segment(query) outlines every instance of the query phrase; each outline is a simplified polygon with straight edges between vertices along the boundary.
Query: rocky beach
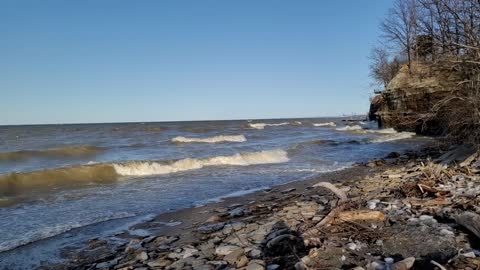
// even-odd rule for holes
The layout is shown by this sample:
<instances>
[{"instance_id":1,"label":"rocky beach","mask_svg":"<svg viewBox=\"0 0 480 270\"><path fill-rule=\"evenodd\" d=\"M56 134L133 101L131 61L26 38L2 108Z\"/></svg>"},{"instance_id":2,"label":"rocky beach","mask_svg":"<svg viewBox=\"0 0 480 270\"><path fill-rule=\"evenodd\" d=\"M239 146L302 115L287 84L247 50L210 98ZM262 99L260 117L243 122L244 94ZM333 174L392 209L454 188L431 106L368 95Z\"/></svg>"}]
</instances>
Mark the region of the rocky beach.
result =
<instances>
[{"instance_id":1,"label":"rocky beach","mask_svg":"<svg viewBox=\"0 0 480 270\"><path fill-rule=\"evenodd\" d=\"M106 239L91 239L82 248L63 251L67 262L60 265L47 265L43 269L228 269L357 269L477 269L480 265L478 246L480 211L478 203L480 163L479 156L469 148L462 147L452 148L430 147L419 151L393 152L386 157L357 165L352 168L326 174L303 181L295 182L240 197L226 198L219 202L160 215L144 223L135 225L128 231L137 233L122 233Z\"/></svg>"}]
</instances>

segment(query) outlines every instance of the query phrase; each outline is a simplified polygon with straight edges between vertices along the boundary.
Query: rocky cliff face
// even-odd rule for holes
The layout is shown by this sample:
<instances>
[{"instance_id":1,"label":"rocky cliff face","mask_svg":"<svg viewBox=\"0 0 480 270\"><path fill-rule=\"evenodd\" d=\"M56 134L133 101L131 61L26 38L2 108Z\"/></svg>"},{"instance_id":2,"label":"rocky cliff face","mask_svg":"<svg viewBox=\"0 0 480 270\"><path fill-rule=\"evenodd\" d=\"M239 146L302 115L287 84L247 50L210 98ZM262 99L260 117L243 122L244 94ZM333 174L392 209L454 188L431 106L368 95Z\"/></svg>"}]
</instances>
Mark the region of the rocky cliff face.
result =
<instances>
[{"instance_id":1,"label":"rocky cliff face","mask_svg":"<svg viewBox=\"0 0 480 270\"><path fill-rule=\"evenodd\" d=\"M402 67L396 77L390 82L385 91L373 98L371 102L370 111L369 115L371 120L377 120L381 127L392 127L400 131L411 131L427 135L436 135L443 132L438 124L439 120L432 116L432 110L433 106L449 94L453 83L461 80L455 76L455 72L447 71L443 68L428 67L417 63L412 68L413 71L411 75L406 66Z\"/></svg>"}]
</instances>

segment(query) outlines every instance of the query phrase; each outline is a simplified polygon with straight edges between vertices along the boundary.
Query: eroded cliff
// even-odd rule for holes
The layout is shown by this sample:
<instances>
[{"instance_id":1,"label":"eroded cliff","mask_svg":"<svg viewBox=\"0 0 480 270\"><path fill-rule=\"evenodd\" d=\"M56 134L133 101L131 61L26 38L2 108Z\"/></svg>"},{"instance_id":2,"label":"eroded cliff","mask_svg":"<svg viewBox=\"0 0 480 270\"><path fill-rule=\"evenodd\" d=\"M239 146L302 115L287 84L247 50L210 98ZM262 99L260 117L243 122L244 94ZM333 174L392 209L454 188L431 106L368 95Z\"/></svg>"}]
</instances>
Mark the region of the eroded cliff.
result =
<instances>
[{"instance_id":1,"label":"eroded cliff","mask_svg":"<svg viewBox=\"0 0 480 270\"><path fill-rule=\"evenodd\" d=\"M413 131L420 134L437 135L442 133L442 129L438 123L439 120L432 113L432 108L440 101L449 95L455 84L462 80L455 71L444 65L429 66L417 63L412 66L412 70L410 73L406 65L402 67L398 73L383 92L373 98L371 102L369 115L371 120L377 120L381 127L391 127L401 131Z\"/></svg>"}]
</instances>

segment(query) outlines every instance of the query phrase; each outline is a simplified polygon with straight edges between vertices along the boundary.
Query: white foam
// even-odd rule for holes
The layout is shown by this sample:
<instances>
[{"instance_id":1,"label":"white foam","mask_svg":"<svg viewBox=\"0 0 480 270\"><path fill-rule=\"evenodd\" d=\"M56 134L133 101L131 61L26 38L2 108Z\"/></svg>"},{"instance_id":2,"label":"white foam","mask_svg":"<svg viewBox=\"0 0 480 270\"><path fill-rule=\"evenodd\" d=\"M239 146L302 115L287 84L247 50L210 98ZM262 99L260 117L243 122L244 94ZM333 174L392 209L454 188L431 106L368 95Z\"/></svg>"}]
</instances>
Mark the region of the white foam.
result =
<instances>
[{"instance_id":1,"label":"white foam","mask_svg":"<svg viewBox=\"0 0 480 270\"><path fill-rule=\"evenodd\" d=\"M230 136L221 135L217 136L204 138L189 138L180 136L172 139L172 142L179 143L209 143L230 142L245 142L246 140L245 136L243 135L232 135Z\"/></svg>"},{"instance_id":2,"label":"white foam","mask_svg":"<svg viewBox=\"0 0 480 270\"><path fill-rule=\"evenodd\" d=\"M260 164L270 164L287 162L289 159L285 150L269 150L268 151L264 151L248 153L240 153L229 156L222 156L200 159L188 158L168 163L143 161L139 162L133 162L114 164L113 165L118 175L129 176L162 175L191 170L200 169L204 167L224 165L235 166L246 166Z\"/></svg>"},{"instance_id":3,"label":"white foam","mask_svg":"<svg viewBox=\"0 0 480 270\"><path fill-rule=\"evenodd\" d=\"M391 128L388 128L384 129L376 129L368 130L366 131L370 133L387 134L396 134L398 133L395 129Z\"/></svg>"},{"instance_id":4,"label":"white foam","mask_svg":"<svg viewBox=\"0 0 480 270\"><path fill-rule=\"evenodd\" d=\"M272 124L264 123L249 123L249 125L251 128L258 129L263 129L268 126L278 126L289 125L289 123L287 122L283 122L281 123Z\"/></svg>"},{"instance_id":5,"label":"white foam","mask_svg":"<svg viewBox=\"0 0 480 270\"><path fill-rule=\"evenodd\" d=\"M348 125L343 127L337 128L335 129L338 131L356 131L363 130L362 126L358 125L354 125L352 126Z\"/></svg>"},{"instance_id":6,"label":"white foam","mask_svg":"<svg viewBox=\"0 0 480 270\"><path fill-rule=\"evenodd\" d=\"M371 140L372 143L380 143L393 141L411 138L416 134L412 132L397 132L397 133L385 135Z\"/></svg>"},{"instance_id":7,"label":"white foam","mask_svg":"<svg viewBox=\"0 0 480 270\"><path fill-rule=\"evenodd\" d=\"M324 123L314 123L313 126L318 127L334 127L337 125L333 122L326 122Z\"/></svg>"}]
</instances>

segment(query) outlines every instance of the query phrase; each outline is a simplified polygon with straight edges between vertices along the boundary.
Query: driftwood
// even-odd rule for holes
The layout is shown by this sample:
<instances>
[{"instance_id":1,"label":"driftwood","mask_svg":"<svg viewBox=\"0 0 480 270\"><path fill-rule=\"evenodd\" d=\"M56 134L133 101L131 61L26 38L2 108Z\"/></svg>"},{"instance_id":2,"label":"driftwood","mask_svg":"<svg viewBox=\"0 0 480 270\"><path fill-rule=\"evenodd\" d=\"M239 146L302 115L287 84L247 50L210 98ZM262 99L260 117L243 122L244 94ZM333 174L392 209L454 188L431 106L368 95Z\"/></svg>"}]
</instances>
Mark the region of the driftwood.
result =
<instances>
[{"instance_id":1,"label":"driftwood","mask_svg":"<svg viewBox=\"0 0 480 270\"><path fill-rule=\"evenodd\" d=\"M441 270L448 270L446 268L437 262L433 260L429 261L436 266Z\"/></svg>"},{"instance_id":2,"label":"driftwood","mask_svg":"<svg viewBox=\"0 0 480 270\"><path fill-rule=\"evenodd\" d=\"M331 210L329 214L323 218L320 222L315 225L318 227L320 227L330 223L335 219L337 215L341 213L344 209L344 205L342 204Z\"/></svg>"},{"instance_id":3,"label":"driftwood","mask_svg":"<svg viewBox=\"0 0 480 270\"><path fill-rule=\"evenodd\" d=\"M457 224L461 225L467 229L480 239L480 217L478 214L471 212L463 212L455 217L455 220Z\"/></svg>"},{"instance_id":4,"label":"driftwood","mask_svg":"<svg viewBox=\"0 0 480 270\"><path fill-rule=\"evenodd\" d=\"M336 208L332 209L330 213L326 216L318 223L317 222L316 227L320 227L325 225L331 222L344 208L344 204L348 199L346 193L342 190L336 187L332 184L327 182L320 182L316 184L312 187L321 187L325 188L329 190L336 195L339 199L338 205Z\"/></svg>"},{"instance_id":5,"label":"driftwood","mask_svg":"<svg viewBox=\"0 0 480 270\"><path fill-rule=\"evenodd\" d=\"M357 210L353 211L345 211L338 213L337 218L334 223L351 222L363 221L376 222L383 222L385 219L385 214L379 211L365 210Z\"/></svg>"},{"instance_id":6,"label":"driftwood","mask_svg":"<svg viewBox=\"0 0 480 270\"><path fill-rule=\"evenodd\" d=\"M418 207L416 206L423 207L436 207L446 205L451 205L452 203L452 201L450 199L446 198L437 198L429 200L413 199L405 200L405 202L407 202L411 204L413 206Z\"/></svg>"},{"instance_id":7,"label":"driftwood","mask_svg":"<svg viewBox=\"0 0 480 270\"><path fill-rule=\"evenodd\" d=\"M346 202L348 199L346 193L342 190L336 187L332 184L327 182L320 182L316 184L312 187L322 187L327 189L334 193L339 199L339 203Z\"/></svg>"}]
</instances>

